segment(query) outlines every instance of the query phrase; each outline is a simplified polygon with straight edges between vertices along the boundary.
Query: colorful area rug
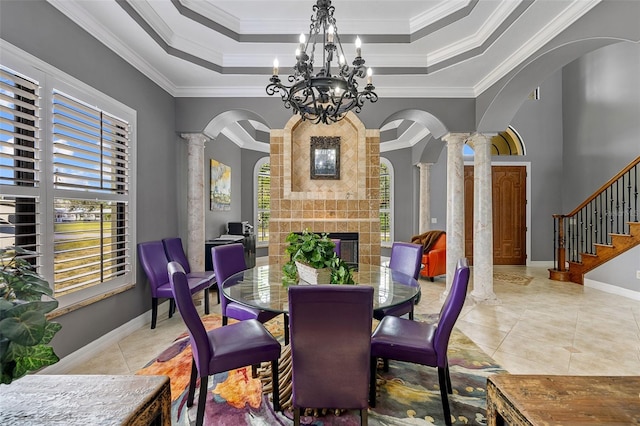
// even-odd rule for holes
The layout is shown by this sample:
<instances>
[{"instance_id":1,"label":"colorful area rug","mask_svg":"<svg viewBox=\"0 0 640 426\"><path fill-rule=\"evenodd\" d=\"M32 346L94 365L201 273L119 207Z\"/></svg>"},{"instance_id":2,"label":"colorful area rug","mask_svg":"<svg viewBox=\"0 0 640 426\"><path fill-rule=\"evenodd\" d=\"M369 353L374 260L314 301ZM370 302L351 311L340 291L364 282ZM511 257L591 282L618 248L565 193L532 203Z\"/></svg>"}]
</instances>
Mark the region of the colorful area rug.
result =
<instances>
[{"instance_id":1,"label":"colorful area rug","mask_svg":"<svg viewBox=\"0 0 640 426\"><path fill-rule=\"evenodd\" d=\"M369 410L369 425L375 426L418 425L444 425L440 395L436 369L405 363L391 361L388 374L379 370L377 407ZM270 395L262 395L262 381L251 378L251 368L247 367L210 377L205 416L205 425L226 426L261 426L292 425L292 412L274 413ZM489 374L504 372L498 365L463 334L454 328L449 348L450 373L454 394L449 397L453 425L486 425L486 379ZM137 373L147 375L166 375L170 377L172 404L172 425L192 425L195 421L198 397L196 396L193 407L187 409L186 402L191 363L191 351L188 336L184 333L169 347ZM355 426L360 424L358 411L348 411L339 415L329 414L316 417L308 416L302 418L302 424L318 426ZM279 316L265 325L279 339L283 338L282 323ZM221 326L221 316L213 314L202 317L207 330ZM416 320L425 319L416 314Z\"/></svg>"}]
</instances>

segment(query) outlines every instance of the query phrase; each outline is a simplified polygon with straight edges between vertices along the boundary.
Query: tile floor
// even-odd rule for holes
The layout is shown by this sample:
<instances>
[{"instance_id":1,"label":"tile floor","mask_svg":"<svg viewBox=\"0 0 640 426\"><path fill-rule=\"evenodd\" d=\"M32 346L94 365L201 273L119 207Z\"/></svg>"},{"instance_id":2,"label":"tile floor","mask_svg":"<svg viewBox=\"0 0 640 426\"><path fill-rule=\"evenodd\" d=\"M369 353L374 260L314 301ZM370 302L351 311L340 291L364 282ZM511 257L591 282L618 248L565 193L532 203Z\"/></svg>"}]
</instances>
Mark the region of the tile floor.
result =
<instances>
[{"instance_id":1,"label":"tile floor","mask_svg":"<svg viewBox=\"0 0 640 426\"><path fill-rule=\"evenodd\" d=\"M640 375L640 301L634 300L573 284L548 280L547 269L540 267L495 266L494 271L528 276L533 278L527 285L495 281L494 290L501 303L496 305L474 304L468 300L456 326L508 371L513 374L627 375ZM170 319L165 315L159 318L155 331L145 327L125 337L111 348L89 362L73 367L68 374L133 374L167 346L185 329L179 314ZM433 282L421 279L422 299L416 309L416 313L432 313L440 311L440 298L445 286L444 276ZM219 307L214 300L211 306L213 312L219 312Z\"/></svg>"}]
</instances>

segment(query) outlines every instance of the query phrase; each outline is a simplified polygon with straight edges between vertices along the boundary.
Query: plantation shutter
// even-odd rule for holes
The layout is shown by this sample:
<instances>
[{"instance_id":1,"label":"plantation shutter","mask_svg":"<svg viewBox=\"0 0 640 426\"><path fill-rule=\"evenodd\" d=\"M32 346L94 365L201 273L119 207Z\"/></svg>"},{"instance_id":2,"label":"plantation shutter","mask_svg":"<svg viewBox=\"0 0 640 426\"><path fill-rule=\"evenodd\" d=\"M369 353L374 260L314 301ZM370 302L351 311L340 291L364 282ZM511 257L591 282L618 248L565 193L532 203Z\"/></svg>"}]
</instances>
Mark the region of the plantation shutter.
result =
<instances>
[{"instance_id":1,"label":"plantation shutter","mask_svg":"<svg viewBox=\"0 0 640 426\"><path fill-rule=\"evenodd\" d=\"M53 93L54 150L53 158L54 168L54 188L59 189L94 190L110 192L116 194L128 194L129 186L129 125L122 121L102 111L75 100L58 92Z\"/></svg>"},{"instance_id":2,"label":"plantation shutter","mask_svg":"<svg viewBox=\"0 0 640 426\"><path fill-rule=\"evenodd\" d=\"M258 173L258 181L257 185L258 197L257 201L258 209L257 238L257 242L268 242L269 240L270 201L271 190L270 181L270 164L266 162L260 169Z\"/></svg>"},{"instance_id":3,"label":"plantation shutter","mask_svg":"<svg viewBox=\"0 0 640 426\"><path fill-rule=\"evenodd\" d=\"M40 231L38 218L40 211L39 200L36 190L40 185L41 167L41 153L40 134L41 130L40 103L40 87L38 83L22 76L4 67L0 67L0 248L19 246L39 253L38 238ZM31 260L35 265L35 257Z\"/></svg>"},{"instance_id":4,"label":"plantation shutter","mask_svg":"<svg viewBox=\"0 0 640 426\"><path fill-rule=\"evenodd\" d=\"M130 171L130 127L128 123L106 112L57 91L53 91L53 176L55 223L54 250L54 292L59 295L123 277L131 271L131 251L129 207Z\"/></svg>"}]
</instances>

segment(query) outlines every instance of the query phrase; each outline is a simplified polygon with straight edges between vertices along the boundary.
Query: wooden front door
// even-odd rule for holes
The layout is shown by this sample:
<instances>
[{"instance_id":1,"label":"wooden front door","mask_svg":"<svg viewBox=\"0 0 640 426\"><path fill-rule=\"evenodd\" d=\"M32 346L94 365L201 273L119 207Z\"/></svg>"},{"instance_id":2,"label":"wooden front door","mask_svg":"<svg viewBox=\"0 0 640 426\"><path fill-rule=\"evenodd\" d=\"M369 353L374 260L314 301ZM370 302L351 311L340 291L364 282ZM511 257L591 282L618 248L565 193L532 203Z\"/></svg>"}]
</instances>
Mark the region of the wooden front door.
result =
<instances>
[{"instance_id":1,"label":"wooden front door","mask_svg":"<svg viewBox=\"0 0 640 426\"><path fill-rule=\"evenodd\" d=\"M505 166L493 165L492 170L493 247L494 251L493 261L495 265L526 265L526 166ZM464 170L465 212L465 255L471 263L473 259L473 205L474 201L473 166L465 166Z\"/></svg>"}]
</instances>

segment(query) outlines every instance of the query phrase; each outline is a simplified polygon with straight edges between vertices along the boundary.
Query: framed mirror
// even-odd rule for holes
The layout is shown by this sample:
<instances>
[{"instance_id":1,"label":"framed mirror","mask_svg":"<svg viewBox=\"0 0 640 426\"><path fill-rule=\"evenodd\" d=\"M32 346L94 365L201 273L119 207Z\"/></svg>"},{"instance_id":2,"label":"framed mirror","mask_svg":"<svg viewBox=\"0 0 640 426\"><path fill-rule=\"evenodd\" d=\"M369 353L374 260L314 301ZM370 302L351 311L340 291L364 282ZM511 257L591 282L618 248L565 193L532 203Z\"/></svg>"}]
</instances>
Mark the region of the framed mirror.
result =
<instances>
[{"instance_id":1,"label":"framed mirror","mask_svg":"<svg viewBox=\"0 0 640 426\"><path fill-rule=\"evenodd\" d=\"M340 137L312 136L310 144L310 179L340 179Z\"/></svg>"}]
</instances>

